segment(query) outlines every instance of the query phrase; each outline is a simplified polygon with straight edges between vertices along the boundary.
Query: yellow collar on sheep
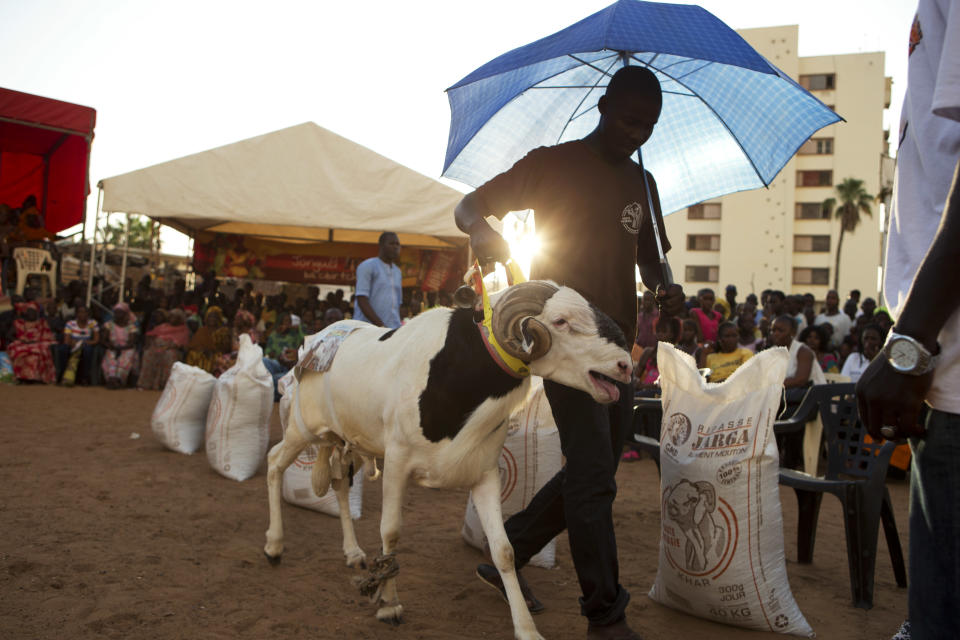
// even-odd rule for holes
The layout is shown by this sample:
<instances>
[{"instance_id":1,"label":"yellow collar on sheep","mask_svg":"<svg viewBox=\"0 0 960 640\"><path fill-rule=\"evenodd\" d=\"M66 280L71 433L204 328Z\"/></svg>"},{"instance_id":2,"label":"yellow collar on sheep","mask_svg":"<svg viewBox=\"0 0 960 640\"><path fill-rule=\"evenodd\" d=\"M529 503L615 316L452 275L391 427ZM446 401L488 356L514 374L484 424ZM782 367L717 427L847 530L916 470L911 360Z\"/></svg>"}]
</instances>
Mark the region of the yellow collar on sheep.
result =
<instances>
[{"instance_id":1,"label":"yellow collar on sheep","mask_svg":"<svg viewBox=\"0 0 960 640\"><path fill-rule=\"evenodd\" d=\"M518 358L509 354L497 340L492 328L493 313L488 293L483 283L481 270L478 263L475 263L471 273L475 288L479 288L479 292L482 298L484 319L479 325L480 334L491 357L503 370L513 376L520 378L530 376L530 371L528 365ZM518 265L511 259L504 265L507 271L508 284L511 285L527 281Z\"/></svg>"}]
</instances>

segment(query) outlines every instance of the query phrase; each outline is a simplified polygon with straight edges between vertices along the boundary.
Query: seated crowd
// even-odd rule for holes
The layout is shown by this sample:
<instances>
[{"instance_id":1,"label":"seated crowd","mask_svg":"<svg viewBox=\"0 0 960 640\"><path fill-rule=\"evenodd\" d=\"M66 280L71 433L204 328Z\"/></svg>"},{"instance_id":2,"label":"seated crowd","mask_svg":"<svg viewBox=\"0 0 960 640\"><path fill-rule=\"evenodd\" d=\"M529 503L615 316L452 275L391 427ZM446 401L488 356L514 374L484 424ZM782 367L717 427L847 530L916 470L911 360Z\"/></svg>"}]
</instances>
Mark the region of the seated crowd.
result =
<instances>
[{"instance_id":1,"label":"seated crowd","mask_svg":"<svg viewBox=\"0 0 960 640\"><path fill-rule=\"evenodd\" d=\"M658 327L659 316L653 294L648 291L641 298L634 358L640 393L649 393L657 376L654 370L657 339L667 341L694 357L699 367L710 370L708 380L712 382L723 381L758 351L775 346L789 348L790 362L785 383L788 405L799 401L808 386L825 381L824 374L837 374L856 382L869 363L879 352L893 323L888 313L871 298L859 302L860 292L854 289L841 310L839 296L835 290L828 291L823 308L817 313L813 294L786 295L780 290L765 290L759 299L751 292L742 303L736 300L736 286L728 285L723 300L717 300L713 289L702 289L687 301L685 316L677 319L678 325L662 332Z\"/></svg>"},{"instance_id":2,"label":"seated crowd","mask_svg":"<svg viewBox=\"0 0 960 640\"><path fill-rule=\"evenodd\" d=\"M184 362L219 377L236 363L242 334L263 348L265 367L277 381L294 365L304 338L339 320L351 317L352 303L340 289L320 300L318 287L299 287L297 297L290 300L285 292L270 296L257 293L249 282L229 294L219 290L218 280L209 276L196 290L186 290L184 280L177 280L170 295L152 285L150 276L145 276L135 288L128 286L122 301L106 294L102 305L85 306L86 283L79 281L68 282L54 299L40 300L36 289L28 287L22 296L12 296L12 309L0 313L0 352L4 352L16 380L26 383L74 385L104 385L109 388L163 389L175 362ZM426 301L415 291L400 310L403 317L450 299L428 294Z\"/></svg>"},{"instance_id":3,"label":"seated crowd","mask_svg":"<svg viewBox=\"0 0 960 640\"><path fill-rule=\"evenodd\" d=\"M661 323L653 294L646 291L640 303L637 338L633 353L636 362L637 396L658 397L656 358L658 341L665 341L693 357L710 382L722 382L757 352L772 347L788 348L789 359L784 381L784 395L779 415L789 415L800 405L810 386L827 383L827 374L834 374L853 382L858 381L872 359L878 355L893 323L888 313L870 297L859 303L859 292L854 290L841 311L837 291L827 292L824 307L817 314L813 294L785 296L781 291L765 290L759 299L752 293L742 303L736 300L736 287L728 285L724 301L717 301L713 289L702 289L688 301L685 316ZM802 450L803 432L778 437L782 466L798 468L803 464ZM903 455L890 463L901 470L908 468L909 456ZM637 459L639 454L628 450L623 459Z\"/></svg>"},{"instance_id":4,"label":"seated crowd","mask_svg":"<svg viewBox=\"0 0 960 640\"><path fill-rule=\"evenodd\" d=\"M132 291L128 288L123 301L104 299L105 306L85 307L85 282L73 281L64 286L57 297L41 302L29 287L22 298L13 297L13 309L0 314L0 351L6 351L17 379L24 382L96 385L118 388L163 389L174 362L181 361L219 376L235 364L242 334L263 348L265 366L276 381L296 363L298 349L305 337L338 320L352 316L352 303L340 289L321 300L317 287L304 287L304 293L290 301L285 293L268 296L256 292L249 282L228 294L219 290L218 280L208 276L196 290L186 290L184 280L177 280L170 295L153 286L146 275ZM756 352L774 346L788 347L791 358L785 385L789 404L799 401L807 387L824 380L823 373L842 375L855 382L881 347L892 324L890 316L869 297L859 304L856 290L841 310L837 291L828 292L824 307L817 314L812 294L785 296L782 291L765 290L759 299L751 292L742 303L736 300L736 287L729 285L723 300L717 300L712 289L703 289L688 301L685 315L661 327L653 293L647 292L641 298L634 358L640 395L656 394L656 344L665 340L693 357L700 368L708 369L710 382L722 382ZM400 308L403 318L430 306L452 304L449 295L423 294L415 290Z\"/></svg>"}]
</instances>

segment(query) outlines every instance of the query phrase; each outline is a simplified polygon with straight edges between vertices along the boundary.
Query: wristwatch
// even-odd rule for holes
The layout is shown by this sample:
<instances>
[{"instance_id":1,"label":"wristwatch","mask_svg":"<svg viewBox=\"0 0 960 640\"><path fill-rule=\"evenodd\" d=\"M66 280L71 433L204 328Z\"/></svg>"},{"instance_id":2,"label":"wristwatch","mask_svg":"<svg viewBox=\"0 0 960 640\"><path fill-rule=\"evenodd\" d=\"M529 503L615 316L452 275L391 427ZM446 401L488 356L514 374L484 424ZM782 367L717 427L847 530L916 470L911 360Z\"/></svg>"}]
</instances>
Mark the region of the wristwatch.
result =
<instances>
[{"instance_id":1,"label":"wristwatch","mask_svg":"<svg viewBox=\"0 0 960 640\"><path fill-rule=\"evenodd\" d=\"M917 376L923 375L931 371L937 366L940 356L939 344L934 355L930 353L920 342L909 336L897 333L891 330L883 348L883 352L891 366L898 372L903 374Z\"/></svg>"}]
</instances>

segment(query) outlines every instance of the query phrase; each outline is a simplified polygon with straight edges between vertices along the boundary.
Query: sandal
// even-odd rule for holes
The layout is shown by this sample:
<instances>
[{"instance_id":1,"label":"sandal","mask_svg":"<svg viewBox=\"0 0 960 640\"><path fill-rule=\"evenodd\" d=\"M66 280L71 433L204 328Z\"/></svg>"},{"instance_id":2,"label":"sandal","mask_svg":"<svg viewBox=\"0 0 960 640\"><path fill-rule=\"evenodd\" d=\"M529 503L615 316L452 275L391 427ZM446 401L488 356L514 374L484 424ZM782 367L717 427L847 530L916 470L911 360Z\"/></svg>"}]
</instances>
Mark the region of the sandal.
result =
<instances>
[{"instance_id":1,"label":"sandal","mask_svg":"<svg viewBox=\"0 0 960 640\"><path fill-rule=\"evenodd\" d=\"M477 577L485 584L496 590L501 596L505 602L509 603L505 588L498 570L494 566L487 564L479 564L476 570ZM534 615L538 614L544 611L545 607L535 596L527 583L518 570L516 572L522 594L524 598L529 612Z\"/></svg>"}]
</instances>

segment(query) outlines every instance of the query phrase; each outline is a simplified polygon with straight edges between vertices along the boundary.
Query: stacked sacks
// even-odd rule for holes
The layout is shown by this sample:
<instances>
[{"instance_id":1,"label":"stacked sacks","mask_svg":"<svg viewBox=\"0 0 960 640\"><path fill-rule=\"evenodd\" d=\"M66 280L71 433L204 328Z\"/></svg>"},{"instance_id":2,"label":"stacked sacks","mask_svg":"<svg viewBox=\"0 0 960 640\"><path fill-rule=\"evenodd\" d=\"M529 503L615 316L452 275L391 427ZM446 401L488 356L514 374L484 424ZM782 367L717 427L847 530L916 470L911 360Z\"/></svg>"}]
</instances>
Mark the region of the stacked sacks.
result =
<instances>
[{"instance_id":1,"label":"stacked sacks","mask_svg":"<svg viewBox=\"0 0 960 640\"><path fill-rule=\"evenodd\" d=\"M543 378L532 377L530 390L525 401L509 418L508 434L498 463L501 481L502 514L505 519L526 507L540 488L562 468L562 458L559 434L543 389ZM482 550L486 542L479 516L471 496L468 501L462 532L465 542ZM553 539L529 561L531 565L552 569L556 562L556 540Z\"/></svg>"},{"instance_id":2,"label":"stacked sacks","mask_svg":"<svg viewBox=\"0 0 960 640\"><path fill-rule=\"evenodd\" d=\"M204 440L207 414L216 382L216 378L202 369L178 362L173 365L168 381L152 415L151 426L153 433L165 447L186 454L191 454L199 449Z\"/></svg>"},{"instance_id":3,"label":"stacked sacks","mask_svg":"<svg viewBox=\"0 0 960 640\"><path fill-rule=\"evenodd\" d=\"M335 491L330 487L323 496L315 495L311 475L318 453L318 446L309 444L284 472L282 482L282 495L285 502L339 518L339 505ZM278 391L282 396L278 407L284 433L287 427L290 404L294 400L298 385L293 369L278 381ZM348 498L351 517L358 520L362 513L362 487L363 471L358 469L353 478ZM305 347L309 350L311 336L308 336Z\"/></svg>"},{"instance_id":4,"label":"stacked sacks","mask_svg":"<svg viewBox=\"0 0 960 640\"><path fill-rule=\"evenodd\" d=\"M786 572L779 491L779 457L773 430L788 359L787 351L781 347L763 351L740 367L722 384L705 383L690 356L663 342L658 350L663 412L661 435L661 537L658 573L649 597L670 607L717 622L755 629L810 637L814 634L792 596Z\"/></svg>"},{"instance_id":5,"label":"stacked sacks","mask_svg":"<svg viewBox=\"0 0 960 640\"><path fill-rule=\"evenodd\" d=\"M266 455L269 438L269 421L273 406L273 379L262 363L262 349L253 343L246 333L240 336L240 345L236 365L221 375L215 385L206 420L206 450L209 463L219 473L234 480L242 481L254 475Z\"/></svg>"}]
</instances>

